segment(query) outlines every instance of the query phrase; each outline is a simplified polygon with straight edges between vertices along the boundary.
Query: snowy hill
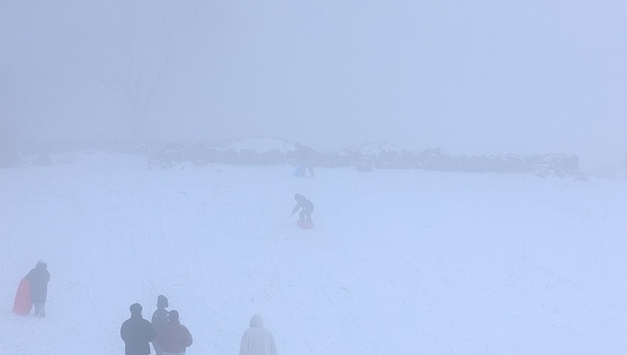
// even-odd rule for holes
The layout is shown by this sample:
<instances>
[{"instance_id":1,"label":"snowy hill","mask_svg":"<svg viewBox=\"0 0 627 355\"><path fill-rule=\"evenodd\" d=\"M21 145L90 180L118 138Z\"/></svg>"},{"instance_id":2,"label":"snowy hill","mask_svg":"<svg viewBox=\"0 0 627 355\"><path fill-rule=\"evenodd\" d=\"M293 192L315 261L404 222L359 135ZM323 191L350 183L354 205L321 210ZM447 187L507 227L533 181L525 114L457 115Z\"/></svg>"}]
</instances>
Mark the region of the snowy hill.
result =
<instances>
[{"instance_id":1,"label":"snowy hill","mask_svg":"<svg viewBox=\"0 0 627 355\"><path fill-rule=\"evenodd\" d=\"M448 173L419 170L377 170L365 175L349 168L317 169L315 179L292 179L293 166L257 166L176 164L170 169L148 169L148 159L137 155L76 154L70 164L0 169L0 226L4 256L0 259L3 313L0 323L0 351L4 354L123 354L118 328L129 315L128 306L136 301L144 305L144 317L151 318L158 294L166 294L195 339L187 354L238 354L239 340L253 313L261 313L275 336L280 354L360 355L365 354L617 354L627 349L627 305L623 275L627 267L625 232L627 182L592 179L588 182L523 175ZM51 273L46 319L12 314L11 309L18 281L43 257ZM315 205L313 230L299 230L289 215L297 192L309 197Z\"/></svg>"}]
</instances>

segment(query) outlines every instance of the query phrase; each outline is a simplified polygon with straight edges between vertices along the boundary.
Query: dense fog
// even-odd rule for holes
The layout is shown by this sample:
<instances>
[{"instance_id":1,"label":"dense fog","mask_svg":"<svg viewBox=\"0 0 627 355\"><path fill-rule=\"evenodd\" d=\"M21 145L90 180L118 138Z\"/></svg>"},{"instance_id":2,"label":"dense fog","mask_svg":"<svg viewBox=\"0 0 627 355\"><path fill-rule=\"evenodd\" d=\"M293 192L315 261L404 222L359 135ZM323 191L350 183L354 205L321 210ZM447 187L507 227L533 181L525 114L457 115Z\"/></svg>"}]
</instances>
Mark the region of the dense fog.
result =
<instances>
[{"instance_id":1,"label":"dense fog","mask_svg":"<svg viewBox=\"0 0 627 355\"><path fill-rule=\"evenodd\" d=\"M627 26L622 18L627 5L619 1L583 2L436 2L394 1L371 3L325 1L316 3L169 1L125 0L92 3L72 0L54 3L5 1L0 4L0 83L0 118L4 148L9 139L71 138L174 139L231 139L252 136L279 137L308 144L318 150L331 150L365 142L390 142L416 151L436 147L452 154L578 154L585 171L604 173L625 171L627 150L623 139L627 132L626 108L627 74L625 63Z\"/></svg>"}]
</instances>

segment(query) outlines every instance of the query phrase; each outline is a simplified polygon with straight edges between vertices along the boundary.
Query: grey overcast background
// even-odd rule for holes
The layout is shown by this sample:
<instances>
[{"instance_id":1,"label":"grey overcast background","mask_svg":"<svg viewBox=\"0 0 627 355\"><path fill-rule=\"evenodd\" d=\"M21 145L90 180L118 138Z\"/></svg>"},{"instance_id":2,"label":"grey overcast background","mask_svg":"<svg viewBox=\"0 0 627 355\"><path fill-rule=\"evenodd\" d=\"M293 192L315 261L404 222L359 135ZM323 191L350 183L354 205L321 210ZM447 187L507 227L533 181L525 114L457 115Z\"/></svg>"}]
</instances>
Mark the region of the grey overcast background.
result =
<instances>
[{"instance_id":1,"label":"grey overcast background","mask_svg":"<svg viewBox=\"0 0 627 355\"><path fill-rule=\"evenodd\" d=\"M216 139L267 136L299 141L320 150L334 150L365 142L387 142L416 151L437 147L450 154L508 154L563 153L580 155L583 170L624 169L627 165L627 20L627 1L530 0L458 1L344 1L340 0L294 1L125 0L119 1L29 1L7 0L0 2L0 123L18 138L129 138ZM138 116L146 118L145 125L132 125Z\"/></svg>"}]
</instances>

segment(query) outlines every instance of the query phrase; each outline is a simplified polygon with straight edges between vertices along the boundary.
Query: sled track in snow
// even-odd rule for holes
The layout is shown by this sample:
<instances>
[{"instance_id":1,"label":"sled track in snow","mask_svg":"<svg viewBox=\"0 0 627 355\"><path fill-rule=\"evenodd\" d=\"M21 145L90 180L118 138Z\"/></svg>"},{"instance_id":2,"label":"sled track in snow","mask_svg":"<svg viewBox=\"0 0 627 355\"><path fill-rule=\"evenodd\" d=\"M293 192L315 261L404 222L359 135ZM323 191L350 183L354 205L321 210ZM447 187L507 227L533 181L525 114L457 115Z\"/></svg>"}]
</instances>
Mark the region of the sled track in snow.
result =
<instances>
[{"instance_id":1,"label":"sled track in snow","mask_svg":"<svg viewBox=\"0 0 627 355\"><path fill-rule=\"evenodd\" d=\"M102 307L95 304L92 292L94 275L99 265L106 265L107 261L105 259L110 250L110 246L99 234L94 232L99 229L87 212L85 205L75 190L68 196L71 197L71 206L74 212L77 216L76 221L80 221L87 235L93 236L89 239L89 252L82 256L82 267L77 281L72 284L76 287L79 304L82 309L82 314L87 314L87 318L92 321L78 324L74 322L63 322L64 325L69 326L69 334L76 336L80 334L115 334L110 327L103 324L103 320ZM68 349L68 353L80 353L80 351L76 351L71 343L65 342L63 348ZM85 332L85 327L92 330ZM98 238L92 237L98 234ZM104 344L105 350L108 344Z\"/></svg>"},{"instance_id":2,"label":"sled track in snow","mask_svg":"<svg viewBox=\"0 0 627 355\"><path fill-rule=\"evenodd\" d=\"M276 291L272 298L282 315L281 319L283 320L284 328L290 330L295 337L302 341L297 344L304 344L307 346L300 345L300 350L304 353L310 353L319 354L314 346L309 341L301 331L299 331L300 327L294 323L294 317L286 304L281 285L281 281L277 271L277 268L273 258L269 254L263 242L259 242L259 247L262 251L261 258L264 270L271 284Z\"/></svg>"},{"instance_id":3,"label":"sled track in snow","mask_svg":"<svg viewBox=\"0 0 627 355\"><path fill-rule=\"evenodd\" d=\"M309 257L306 263L313 272L309 276L312 286L317 296L328 308L333 310L330 314L345 336L359 349L361 353L370 355L383 354L380 349L368 339L368 335L360 326L354 315L347 311L348 307L337 292L333 291L332 289L323 285L332 285L327 272L316 258L310 253L308 253Z\"/></svg>"},{"instance_id":4,"label":"sled track in snow","mask_svg":"<svg viewBox=\"0 0 627 355\"><path fill-rule=\"evenodd\" d=\"M328 311L326 314L330 316L333 322L344 337L353 343L360 354L373 355L379 355L384 353L369 339L369 335L361 328L357 319L350 311L340 295L329 287L332 283L328 273L323 267L313 253L308 250L302 250L297 254L305 257L296 262L295 253L287 254L281 254L280 259L285 262L290 270L303 270L299 276L310 286L320 302ZM282 282L276 262L260 240L260 250L262 250L262 260L265 271L276 292L273 298L278 308L283 313L284 327L293 332L296 338L302 340L301 350L319 354L328 354L328 349L321 349L310 342L300 329L302 325L294 323L295 318L285 297L285 293L282 289Z\"/></svg>"}]
</instances>

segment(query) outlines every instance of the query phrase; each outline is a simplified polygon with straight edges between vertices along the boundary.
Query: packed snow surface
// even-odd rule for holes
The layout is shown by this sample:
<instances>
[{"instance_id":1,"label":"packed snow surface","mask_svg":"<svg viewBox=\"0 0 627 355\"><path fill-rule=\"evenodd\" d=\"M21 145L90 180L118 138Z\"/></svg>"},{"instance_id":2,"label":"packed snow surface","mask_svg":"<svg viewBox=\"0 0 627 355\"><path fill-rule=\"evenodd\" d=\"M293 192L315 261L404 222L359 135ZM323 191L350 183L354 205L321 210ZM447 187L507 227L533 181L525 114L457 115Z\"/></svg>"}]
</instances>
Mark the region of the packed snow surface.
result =
<instances>
[{"instance_id":1,"label":"packed snow surface","mask_svg":"<svg viewBox=\"0 0 627 355\"><path fill-rule=\"evenodd\" d=\"M315 178L293 178L291 166L209 166L177 165L170 169L152 168L142 156L80 154L72 164L0 170L0 234L2 238L0 344L1 354L122 354L124 346L118 332L132 302L142 303L144 317L150 319L159 293L166 295L195 339L187 354L238 354L240 339L253 313L263 314L267 328L274 332L280 355L311 354L329 355L488 354L619 354L627 350L627 287L624 279L627 268L627 181L591 179L587 182L522 175L447 173L416 170L376 170L367 174L348 169L317 169ZM45 259L51 274L46 318L13 314L12 306L18 282L41 259ZM297 229L296 216L289 218L296 192L304 195L314 203L314 230Z\"/></svg>"}]
</instances>

